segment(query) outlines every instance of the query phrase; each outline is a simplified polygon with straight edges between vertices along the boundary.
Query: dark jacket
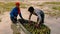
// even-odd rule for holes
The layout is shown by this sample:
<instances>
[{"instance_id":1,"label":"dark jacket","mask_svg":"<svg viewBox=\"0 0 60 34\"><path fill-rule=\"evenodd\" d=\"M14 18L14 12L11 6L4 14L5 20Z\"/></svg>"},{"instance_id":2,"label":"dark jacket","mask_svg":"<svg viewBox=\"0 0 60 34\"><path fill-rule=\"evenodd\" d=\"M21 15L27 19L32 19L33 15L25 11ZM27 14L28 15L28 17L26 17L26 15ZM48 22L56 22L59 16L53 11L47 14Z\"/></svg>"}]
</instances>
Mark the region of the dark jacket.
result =
<instances>
[{"instance_id":1,"label":"dark jacket","mask_svg":"<svg viewBox=\"0 0 60 34\"><path fill-rule=\"evenodd\" d=\"M15 9L14 7L10 13L10 17L17 17L18 15L18 8L16 6Z\"/></svg>"}]
</instances>

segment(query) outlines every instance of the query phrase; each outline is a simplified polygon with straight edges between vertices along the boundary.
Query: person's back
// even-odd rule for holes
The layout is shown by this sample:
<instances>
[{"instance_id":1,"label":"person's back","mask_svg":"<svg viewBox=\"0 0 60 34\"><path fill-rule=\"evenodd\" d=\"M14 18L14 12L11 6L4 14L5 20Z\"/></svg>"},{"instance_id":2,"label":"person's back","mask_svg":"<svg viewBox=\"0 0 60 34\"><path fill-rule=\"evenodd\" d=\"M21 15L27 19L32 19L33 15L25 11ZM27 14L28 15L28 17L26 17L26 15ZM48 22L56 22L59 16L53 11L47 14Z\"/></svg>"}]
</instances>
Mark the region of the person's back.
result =
<instances>
[{"instance_id":1,"label":"person's back","mask_svg":"<svg viewBox=\"0 0 60 34\"><path fill-rule=\"evenodd\" d=\"M33 13L35 15L37 16L37 25L36 23L37 26L43 24L44 22L44 12L42 10L38 9L34 9L33 7L29 7L28 11L30 12L29 18L29 22Z\"/></svg>"},{"instance_id":2,"label":"person's back","mask_svg":"<svg viewBox=\"0 0 60 34\"><path fill-rule=\"evenodd\" d=\"M34 8L34 12L38 15L43 14L45 13L41 10L36 8L35 10Z\"/></svg>"},{"instance_id":3,"label":"person's back","mask_svg":"<svg viewBox=\"0 0 60 34\"><path fill-rule=\"evenodd\" d=\"M20 7L19 9L20 3L18 1L15 5L17 6L11 10L13 11L10 12L10 18L13 23L17 23L17 19L18 13L21 18L22 20L23 18L21 14Z\"/></svg>"},{"instance_id":4,"label":"person's back","mask_svg":"<svg viewBox=\"0 0 60 34\"><path fill-rule=\"evenodd\" d=\"M18 10L15 6L10 13L10 17L13 17L18 15Z\"/></svg>"}]
</instances>

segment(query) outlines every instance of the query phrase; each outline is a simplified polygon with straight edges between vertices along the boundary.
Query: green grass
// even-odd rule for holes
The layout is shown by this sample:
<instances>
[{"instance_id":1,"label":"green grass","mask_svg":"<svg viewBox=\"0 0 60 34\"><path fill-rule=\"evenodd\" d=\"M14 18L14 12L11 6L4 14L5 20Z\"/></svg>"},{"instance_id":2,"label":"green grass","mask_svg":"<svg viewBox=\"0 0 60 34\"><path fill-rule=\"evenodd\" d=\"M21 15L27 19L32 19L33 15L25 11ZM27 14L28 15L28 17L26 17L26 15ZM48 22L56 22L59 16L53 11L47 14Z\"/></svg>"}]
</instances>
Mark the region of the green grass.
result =
<instances>
[{"instance_id":1,"label":"green grass","mask_svg":"<svg viewBox=\"0 0 60 34\"><path fill-rule=\"evenodd\" d=\"M60 5L60 2L43 2L43 3L36 6L44 6L49 4L52 5Z\"/></svg>"},{"instance_id":2,"label":"green grass","mask_svg":"<svg viewBox=\"0 0 60 34\"><path fill-rule=\"evenodd\" d=\"M14 6L15 8L15 2L9 2L5 4L6 3L0 2L0 10L2 8L6 11L11 11ZM21 2L20 4L20 8L27 8L28 5L24 3Z\"/></svg>"},{"instance_id":3,"label":"green grass","mask_svg":"<svg viewBox=\"0 0 60 34\"><path fill-rule=\"evenodd\" d=\"M50 12L46 12L48 13L44 13L46 14L53 17L57 15L54 11L54 13Z\"/></svg>"},{"instance_id":4,"label":"green grass","mask_svg":"<svg viewBox=\"0 0 60 34\"><path fill-rule=\"evenodd\" d=\"M44 13L52 17L56 17L60 16L60 2L43 2L45 3L41 3L45 6L46 5L48 7L53 11L50 12Z\"/></svg>"},{"instance_id":5,"label":"green grass","mask_svg":"<svg viewBox=\"0 0 60 34\"><path fill-rule=\"evenodd\" d=\"M10 3L5 4L5 7L6 11L9 11L16 5L12 2L8 2Z\"/></svg>"},{"instance_id":6,"label":"green grass","mask_svg":"<svg viewBox=\"0 0 60 34\"><path fill-rule=\"evenodd\" d=\"M44 4L38 4L40 5L36 5L39 6L44 6Z\"/></svg>"},{"instance_id":7,"label":"green grass","mask_svg":"<svg viewBox=\"0 0 60 34\"><path fill-rule=\"evenodd\" d=\"M4 2L0 2L0 13L1 15L4 11L3 7L4 9L5 7L5 3Z\"/></svg>"},{"instance_id":8,"label":"green grass","mask_svg":"<svg viewBox=\"0 0 60 34\"><path fill-rule=\"evenodd\" d=\"M23 8L27 8L28 5L24 3L20 3L20 7Z\"/></svg>"},{"instance_id":9,"label":"green grass","mask_svg":"<svg viewBox=\"0 0 60 34\"><path fill-rule=\"evenodd\" d=\"M59 4L60 6L60 2L44 2L44 4Z\"/></svg>"},{"instance_id":10,"label":"green grass","mask_svg":"<svg viewBox=\"0 0 60 34\"><path fill-rule=\"evenodd\" d=\"M52 9L57 10L59 10L54 12L55 14L55 16L59 17L60 15L60 6L53 6Z\"/></svg>"},{"instance_id":11,"label":"green grass","mask_svg":"<svg viewBox=\"0 0 60 34\"><path fill-rule=\"evenodd\" d=\"M4 7L5 5L4 6L5 3L4 2L0 2L0 9Z\"/></svg>"},{"instance_id":12,"label":"green grass","mask_svg":"<svg viewBox=\"0 0 60 34\"><path fill-rule=\"evenodd\" d=\"M50 16L50 17L59 18L60 18L60 11L54 11L45 13L46 14Z\"/></svg>"},{"instance_id":13,"label":"green grass","mask_svg":"<svg viewBox=\"0 0 60 34\"><path fill-rule=\"evenodd\" d=\"M5 8L8 12L9 11L14 7L15 7L15 2L10 2L6 4ZM20 3L20 8L26 8L26 4L22 3Z\"/></svg>"},{"instance_id":14,"label":"green grass","mask_svg":"<svg viewBox=\"0 0 60 34\"><path fill-rule=\"evenodd\" d=\"M60 12L60 6L53 6L52 9L57 10L59 10Z\"/></svg>"}]
</instances>

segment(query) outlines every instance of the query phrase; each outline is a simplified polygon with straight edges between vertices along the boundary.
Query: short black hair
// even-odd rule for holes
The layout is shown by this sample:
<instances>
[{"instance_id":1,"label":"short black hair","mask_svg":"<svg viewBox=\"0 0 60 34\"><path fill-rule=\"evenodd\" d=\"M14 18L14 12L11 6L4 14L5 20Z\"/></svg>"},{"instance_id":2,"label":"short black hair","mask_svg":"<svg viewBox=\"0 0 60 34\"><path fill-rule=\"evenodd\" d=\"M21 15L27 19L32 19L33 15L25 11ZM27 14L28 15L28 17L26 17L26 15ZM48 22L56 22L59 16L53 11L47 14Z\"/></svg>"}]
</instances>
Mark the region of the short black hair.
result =
<instances>
[{"instance_id":1,"label":"short black hair","mask_svg":"<svg viewBox=\"0 0 60 34\"><path fill-rule=\"evenodd\" d=\"M28 9L29 12L32 13L33 13L34 9L31 5Z\"/></svg>"}]
</instances>

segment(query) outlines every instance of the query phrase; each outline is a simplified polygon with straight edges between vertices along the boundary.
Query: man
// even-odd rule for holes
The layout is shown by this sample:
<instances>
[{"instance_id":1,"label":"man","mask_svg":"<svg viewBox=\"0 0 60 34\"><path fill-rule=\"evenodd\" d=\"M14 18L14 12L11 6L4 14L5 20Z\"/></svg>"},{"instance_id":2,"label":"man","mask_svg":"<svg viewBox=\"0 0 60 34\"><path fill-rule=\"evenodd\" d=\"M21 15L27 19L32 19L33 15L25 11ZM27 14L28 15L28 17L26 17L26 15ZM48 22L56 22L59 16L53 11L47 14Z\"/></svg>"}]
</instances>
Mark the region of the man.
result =
<instances>
[{"instance_id":1,"label":"man","mask_svg":"<svg viewBox=\"0 0 60 34\"><path fill-rule=\"evenodd\" d=\"M19 9L20 3L18 2L17 1L15 5L16 5L15 9L14 7L10 13L10 18L13 23L17 23L17 19L18 13L21 18L22 20L23 18L21 14L20 7Z\"/></svg>"},{"instance_id":2,"label":"man","mask_svg":"<svg viewBox=\"0 0 60 34\"><path fill-rule=\"evenodd\" d=\"M12 31L13 29L13 34L20 34L20 25L17 21L17 19L18 13L22 20L23 18L21 14L20 7L19 9L20 3L18 2L17 1L15 5L16 5L15 9L14 7L10 13L10 18L12 22L11 27Z\"/></svg>"},{"instance_id":3,"label":"man","mask_svg":"<svg viewBox=\"0 0 60 34\"><path fill-rule=\"evenodd\" d=\"M29 21L30 21L32 14L38 16L37 19L37 24L34 26L38 26L37 27L42 24L44 23L44 12L42 10L36 9L34 9L31 5L31 8L30 6L28 10L30 13L29 17Z\"/></svg>"}]
</instances>

